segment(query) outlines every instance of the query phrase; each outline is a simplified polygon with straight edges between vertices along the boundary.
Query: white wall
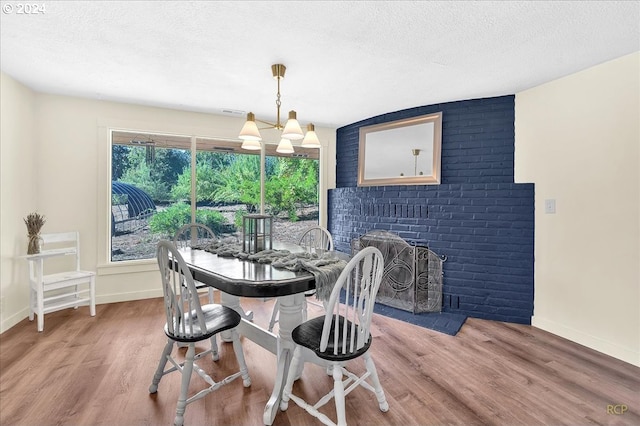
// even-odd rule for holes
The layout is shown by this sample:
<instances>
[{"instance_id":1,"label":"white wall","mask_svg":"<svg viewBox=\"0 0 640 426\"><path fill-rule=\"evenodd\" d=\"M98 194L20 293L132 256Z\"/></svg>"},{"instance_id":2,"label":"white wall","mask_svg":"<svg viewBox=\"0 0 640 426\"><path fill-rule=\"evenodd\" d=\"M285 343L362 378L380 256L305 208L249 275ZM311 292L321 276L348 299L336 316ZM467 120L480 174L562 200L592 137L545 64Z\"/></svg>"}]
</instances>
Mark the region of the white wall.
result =
<instances>
[{"instance_id":1,"label":"white wall","mask_svg":"<svg viewBox=\"0 0 640 426\"><path fill-rule=\"evenodd\" d=\"M39 172L37 167L38 155L35 136L35 96L32 91L1 72L0 77L0 225L0 331L3 331L23 319L26 315L28 293L26 261L15 256L25 254L27 246L26 227L22 219L30 213L39 210L37 195L37 180Z\"/></svg>"},{"instance_id":2,"label":"white wall","mask_svg":"<svg viewBox=\"0 0 640 426\"><path fill-rule=\"evenodd\" d=\"M533 325L630 363L640 365L640 53L635 53L516 94L515 147L515 181L535 183L535 289ZM545 199L556 199L557 214L544 214Z\"/></svg>"},{"instance_id":3,"label":"white wall","mask_svg":"<svg viewBox=\"0 0 640 426\"><path fill-rule=\"evenodd\" d=\"M2 312L1 332L5 330L28 315L28 294L26 280L26 263L13 260L26 252L26 228L21 219L36 208L46 217L45 231L79 230L81 235L82 267L98 271L97 284L97 304L161 296L155 261L143 261L119 263L115 266L108 263L109 252L107 234L110 221L107 206L109 201L110 179L108 168L110 147L108 133L110 127L135 130L236 139L244 119L75 98L35 93L24 88L3 73L2 78L2 234L2 296L6 298L7 312ZM321 155L328 165L328 170L335 170L335 129L315 128L323 146ZM328 188L335 187L335 173L322 172L321 177ZM29 199L4 212L15 195ZM26 131L29 136L25 142L14 136ZM5 262L13 266L13 273L5 266ZM12 105L11 113L4 105ZM5 131L5 121L11 123ZM16 109L15 104L25 106Z\"/></svg>"}]
</instances>

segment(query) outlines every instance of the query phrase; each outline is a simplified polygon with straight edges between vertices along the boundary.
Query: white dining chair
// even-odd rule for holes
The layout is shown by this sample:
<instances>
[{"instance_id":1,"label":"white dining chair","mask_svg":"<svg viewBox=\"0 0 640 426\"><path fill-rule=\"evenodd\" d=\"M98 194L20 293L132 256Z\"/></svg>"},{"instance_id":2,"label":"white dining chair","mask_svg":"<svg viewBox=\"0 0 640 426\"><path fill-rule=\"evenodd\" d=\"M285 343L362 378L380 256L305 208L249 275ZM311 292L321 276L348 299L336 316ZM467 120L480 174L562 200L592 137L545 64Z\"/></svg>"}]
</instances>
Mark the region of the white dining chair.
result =
<instances>
[{"instance_id":1,"label":"white dining chair","mask_svg":"<svg viewBox=\"0 0 640 426\"><path fill-rule=\"evenodd\" d=\"M308 320L295 328L292 333L292 338L295 344L293 359L290 366L280 405L282 411L286 411L290 400L327 425L337 425L325 414L318 410L333 398L335 403L338 426L346 426L345 397L360 385L375 394L380 411L386 412L389 408L374 362L369 352L372 342L370 330L375 298L381 282L384 266L384 260L380 251L374 247L366 247L355 255L349 262L339 277L328 301L325 315ZM326 371L331 371L334 381L333 389L315 403L308 403L300 394L293 394L293 385L298 371L299 363L310 362L324 367ZM359 357L364 360L365 371L360 377L347 369L345 364Z\"/></svg>"},{"instance_id":2,"label":"white dining chair","mask_svg":"<svg viewBox=\"0 0 640 426\"><path fill-rule=\"evenodd\" d=\"M149 393L156 393L163 376L175 371L180 371L182 375L181 386L176 410L175 425L183 425L187 405L201 398L242 376L244 386L249 387L251 383L238 333L236 329L241 320L240 314L230 308L217 304L201 305L198 293L190 271L184 260L173 243L163 240L158 243L157 252L157 259L161 275L164 298L164 309L166 317L164 332L168 338L149 389ZM195 344L205 340L215 338L216 334L226 330L230 331L233 344L233 348L239 367L238 371L216 382L205 370L197 365L195 361L210 353L211 349L195 354ZM190 380L194 371L210 386L188 397ZM186 343L188 347L183 363L171 355L176 342ZM165 370L167 363L173 365Z\"/></svg>"},{"instance_id":3,"label":"white dining chair","mask_svg":"<svg viewBox=\"0 0 640 426\"><path fill-rule=\"evenodd\" d=\"M197 223L190 223L182 226L174 233L173 242L178 249L187 247L196 248L203 248L216 241L216 237L214 233L210 228L203 224ZM215 294L217 290L212 287L200 282L195 281L195 285L198 292L206 292L208 295L208 303L215 303ZM213 336L211 339L212 348L212 358L216 361L219 359L217 337ZM181 348L185 344L178 343Z\"/></svg>"},{"instance_id":4,"label":"white dining chair","mask_svg":"<svg viewBox=\"0 0 640 426\"><path fill-rule=\"evenodd\" d=\"M334 249L334 244L332 236L328 229L321 226L312 226L304 231L300 237L298 243L298 245L302 247L309 252L316 252L316 250L330 251Z\"/></svg>"},{"instance_id":5,"label":"white dining chair","mask_svg":"<svg viewBox=\"0 0 640 426\"><path fill-rule=\"evenodd\" d=\"M332 251L334 247L333 239L331 233L325 228L321 226L312 226L304 231L297 244L302 247L306 252L319 254L325 251ZM268 330L272 331L278 320L280 305L279 300L275 301L269 323ZM306 303L303 306L303 321L307 320L307 308ZM315 290L310 291L305 293L305 297L310 297L315 294Z\"/></svg>"}]
</instances>

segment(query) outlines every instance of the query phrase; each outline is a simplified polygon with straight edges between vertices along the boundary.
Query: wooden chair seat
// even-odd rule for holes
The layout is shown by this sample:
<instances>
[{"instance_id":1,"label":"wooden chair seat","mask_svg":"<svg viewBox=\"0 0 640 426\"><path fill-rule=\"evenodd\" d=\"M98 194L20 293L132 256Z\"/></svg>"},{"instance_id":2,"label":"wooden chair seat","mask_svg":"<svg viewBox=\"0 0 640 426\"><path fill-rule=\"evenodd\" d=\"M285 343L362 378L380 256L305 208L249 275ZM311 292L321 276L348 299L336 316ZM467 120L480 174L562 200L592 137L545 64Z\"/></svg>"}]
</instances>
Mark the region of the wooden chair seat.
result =
<instances>
[{"instance_id":1,"label":"wooden chair seat","mask_svg":"<svg viewBox=\"0 0 640 426\"><path fill-rule=\"evenodd\" d=\"M241 316L235 311L225 306L217 304L201 305L201 310L206 326L204 330L201 329L197 311L193 310L183 316L183 321L187 321L189 316L194 322L191 329L192 335L183 336L171 332L169 327L166 324L164 328L166 336L178 342L196 342L208 339L218 333L238 326L241 320ZM174 330L179 328L177 324L173 328Z\"/></svg>"},{"instance_id":2,"label":"wooden chair seat","mask_svg":"<svg viewBox=\"0 0 640 426\"><path fill-rule=\"evenodd\" d=\"M309 320L301 324L294 329L292 333L292 339L297 344L310 349L320 358L332 361L345 361L359 357L367 351L371 344L371 338L361 347L352 352L348 352L345 347L347 343L351 341L352 334L359 334L359 327L346 320L347 324L346 331L346 340L343 336L345 317L339 316L338 333L338 339L335 335L335 319L332 321L326 350L321 351L320 348L325 319L324 315Z\"/></svg>"},{"instance_id":3,"label":"wooden chair seat","mask_svg":"<svg viewBox=\"0 0 640 426\"><path fill-rule=\"evenodd\" d=\"M51 290L65 287L68 285L76 285L76 282L79 283L85 282L92 277L95 276L95 272L85 271L66 271L64 272L56 273L43 276L42 283L46 288L46 290Z\"/></svg>"}]
</instances>

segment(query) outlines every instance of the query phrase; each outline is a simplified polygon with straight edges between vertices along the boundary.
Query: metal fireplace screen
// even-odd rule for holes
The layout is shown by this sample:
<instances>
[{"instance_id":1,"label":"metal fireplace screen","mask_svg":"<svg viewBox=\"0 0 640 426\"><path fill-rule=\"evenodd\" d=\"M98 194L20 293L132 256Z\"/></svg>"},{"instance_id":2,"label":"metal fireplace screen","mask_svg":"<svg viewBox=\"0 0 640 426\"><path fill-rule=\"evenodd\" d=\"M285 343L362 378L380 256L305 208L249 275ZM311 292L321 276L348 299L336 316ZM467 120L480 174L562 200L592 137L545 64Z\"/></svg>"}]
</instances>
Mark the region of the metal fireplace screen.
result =
<instances>
[{"instance_id":1,"label":"metal fireplace screen","mask_svg":"<svg viewBox=\"0 0 640 426\"><path fill-rule=\"evenodd\" d=\"M443 262L447 259L442 258L426 247L412 246L395 234L385 231L372 231L357 239L352 240L351 246L352 254L356 254L360 250L368 246L374 246L382 252L385 264L382 281L376 298L376 302L396 308L415 313L430 312L441 312L442 303Z\"/></svg>"}]
</instances>

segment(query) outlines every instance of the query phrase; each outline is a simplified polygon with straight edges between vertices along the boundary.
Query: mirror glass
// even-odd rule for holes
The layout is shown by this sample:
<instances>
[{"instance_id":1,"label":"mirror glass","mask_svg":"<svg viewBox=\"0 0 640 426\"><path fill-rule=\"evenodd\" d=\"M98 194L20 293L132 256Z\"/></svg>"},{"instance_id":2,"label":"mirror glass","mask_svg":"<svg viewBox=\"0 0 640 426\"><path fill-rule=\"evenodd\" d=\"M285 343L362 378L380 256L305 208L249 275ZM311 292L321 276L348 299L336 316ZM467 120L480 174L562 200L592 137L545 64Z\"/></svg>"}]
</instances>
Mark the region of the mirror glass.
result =
<instances>
[{"instance_id":1,"label":"mirror glass","mask_svg":"<svg viewBox=\"0 0 640 426\"><path fill-rule=\"evenodd\" d=\"M442 125L442 112L374 125L361 127L359 136L358 177L358 186L424 184L440 184L440 176Z\"/></svg>"}]
</instances>

